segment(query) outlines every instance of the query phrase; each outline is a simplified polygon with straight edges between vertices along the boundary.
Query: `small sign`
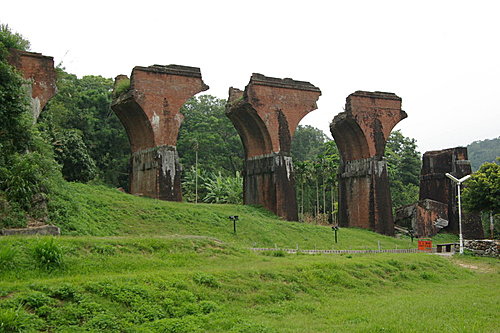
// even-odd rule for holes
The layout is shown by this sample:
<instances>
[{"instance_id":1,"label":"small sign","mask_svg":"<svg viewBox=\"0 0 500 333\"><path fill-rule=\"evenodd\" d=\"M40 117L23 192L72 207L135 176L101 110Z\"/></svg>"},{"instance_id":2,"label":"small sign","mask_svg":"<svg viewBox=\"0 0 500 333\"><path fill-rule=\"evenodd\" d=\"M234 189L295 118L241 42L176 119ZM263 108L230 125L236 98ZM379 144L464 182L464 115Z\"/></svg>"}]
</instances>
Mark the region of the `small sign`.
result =
<instances>
[{"instance_id":1,"label":"small sign","mask_svg":"<svg viewBox=\"0 0 500 333\"><path fill-rule=\"evenodd\" d=\"M418 250L421 251L428 252L432 252L432 240L429 238L418 239Z\"/></svg>"}]
</instances>

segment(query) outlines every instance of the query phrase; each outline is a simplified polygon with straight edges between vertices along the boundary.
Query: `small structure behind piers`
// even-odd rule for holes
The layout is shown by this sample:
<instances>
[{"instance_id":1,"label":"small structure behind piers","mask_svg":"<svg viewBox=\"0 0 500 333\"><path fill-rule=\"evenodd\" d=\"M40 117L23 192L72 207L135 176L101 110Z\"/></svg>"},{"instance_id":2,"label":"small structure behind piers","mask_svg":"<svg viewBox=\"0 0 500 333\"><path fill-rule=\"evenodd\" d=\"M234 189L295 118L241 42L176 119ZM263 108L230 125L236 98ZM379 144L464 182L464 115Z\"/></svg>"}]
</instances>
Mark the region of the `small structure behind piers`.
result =
<instances>
[{"instance_id":1,"label":"small structure behind piers","mask_svg":"<svg viewBox=\"0 0 500 333\"><path fill-rule=\"evenodd\" d=\"M442 203L447 206L447 215L448 225L444 229L446 232L458 234L459 230L459 218L457 198L457 186L444 174L449 173L459 179L472 173L471 165L468 159L467 147L457 147L437 151L429 151L424 153L423 157L420 181L420 200L431 199ZM463 234L465 239L480 239L484 238L484 234L479 213L473 213L463 212L462 217L462 228ZM466 181L463 185L467 186Z\"/></svg>"},{"instance_id":2,"label":"small structure behind piers","mask_svg":"<svg viewBox=\"0 0 500 333\"><path fill-rule=\"evenodd\" d=\"M335 116L330 126L331 132L339 149L342 159L339 174L339 218L341 226L366 228L383 234L394 235L394 225L387 169L387 165L383 157L387 140L393 127L408 115L401 109L401 98L392 93L357 91L347 97L345 111Z\"/></svg>"},{"instance_id":3,"label":"small structure behind piers","mask_svg":"<svg viewBox=\"0 0 500 333\"><path fill-rule=\"evenodd\" d=\"M130 88L125 92L114 98L111 107L126 129L129 139L132 153L131 160L129 188L130 193L168 201L181 201L182 197L180 180L181 172L176 146L179 129L183 120L183 115L179 112L182 105L192 96L209 88L202 80L200 68L175 65L154 65L147 67L134 67L130 80ZM119 75L115 81L115 89L121 81L129 79L124 75Z\"/></svg>"},{"instance_id":4,"label":"small structure behind piers","mask_svg":"<svg viewBox=\"0 0 500 333\"><path fill-rule=\"evenodd\" d=\"M283 218L290 221L297 221L298 217L293 166L290 153L292 137L301 119L307 114L317 108L316 102L321 94L321 90L308 82L268 77L260 74L253 74L249 83L243 91L230 87L226 114L233 123L241 138L245 150L244 181L244 203L261 205Z\"/></svg>"}]
</instances>

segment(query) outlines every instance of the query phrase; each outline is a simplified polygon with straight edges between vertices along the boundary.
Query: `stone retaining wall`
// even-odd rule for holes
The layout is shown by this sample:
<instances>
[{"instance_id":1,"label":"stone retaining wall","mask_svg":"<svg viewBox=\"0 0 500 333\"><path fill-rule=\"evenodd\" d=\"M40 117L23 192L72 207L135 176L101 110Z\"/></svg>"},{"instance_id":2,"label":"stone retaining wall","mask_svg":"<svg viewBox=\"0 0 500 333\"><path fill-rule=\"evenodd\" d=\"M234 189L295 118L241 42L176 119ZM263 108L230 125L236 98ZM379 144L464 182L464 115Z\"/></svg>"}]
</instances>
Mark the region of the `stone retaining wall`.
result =
<instances>
[{"instance_id":1,"label":"stone retaining wall","mask_svg":"<svg viewBox=\"0 0 500 333\"><path fill-rule=\"evenodd\" d=\"M467 250L472 251L475 255L493 257L500 258L500 240L464 240L464 246Z\"/></svg>"}]
</instances>

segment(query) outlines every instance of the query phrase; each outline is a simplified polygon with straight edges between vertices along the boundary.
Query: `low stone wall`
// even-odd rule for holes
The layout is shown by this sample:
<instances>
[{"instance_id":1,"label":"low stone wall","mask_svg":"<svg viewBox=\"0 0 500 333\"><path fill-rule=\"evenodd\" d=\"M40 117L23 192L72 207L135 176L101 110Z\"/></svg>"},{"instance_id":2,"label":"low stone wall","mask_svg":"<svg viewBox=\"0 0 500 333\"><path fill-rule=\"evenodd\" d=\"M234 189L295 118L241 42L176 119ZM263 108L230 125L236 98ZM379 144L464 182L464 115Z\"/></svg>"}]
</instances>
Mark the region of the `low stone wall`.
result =
<instances>
[{"instance_id":1,"label":"low stone wall","mask_svg":"<svg viewBox=\"0 0 500 333\"><path fill-rule=\"evenodd\" d=\"M11 235L60 235L60 228L56 226L50 225L44 225L46 226L32 227L28 228L10 229L1 229L0 231L0 235L6 236Z\"/></svg>"},{"instance_id":2,"label":"low stone wall","mask_svg":"<svg viewBox=\"0 0 500 333\"><path fill-rule=\"evenodd\" d=\"M472 251L475 255L484 256L500 258L500 240L464 240L464 247L468 250Z\"/></svg>"}]
</instances>

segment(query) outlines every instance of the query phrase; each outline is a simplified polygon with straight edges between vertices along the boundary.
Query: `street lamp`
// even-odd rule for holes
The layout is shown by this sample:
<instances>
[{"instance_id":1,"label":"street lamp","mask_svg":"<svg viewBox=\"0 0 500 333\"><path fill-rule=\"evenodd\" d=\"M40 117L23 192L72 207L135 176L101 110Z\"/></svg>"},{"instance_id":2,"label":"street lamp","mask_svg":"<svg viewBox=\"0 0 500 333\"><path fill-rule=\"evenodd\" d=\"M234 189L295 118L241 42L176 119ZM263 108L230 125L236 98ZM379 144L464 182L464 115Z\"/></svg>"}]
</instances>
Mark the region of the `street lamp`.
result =
<instances>
[{"instance_id":1,"label":"street lamp","mask_svg":"<svg viewBox=\"0 0 500 333\"><path fill-rule=\"evenodd\" d=\"M449 173L444 174L455 183L457 184L458 198L458 202L459 222L459 236L460 248L459 253L463 255L463 237L462 233L461 214L461 193L460 189L461 183L462 183L471 177L471 175L467 175L460 179L458 179Z\"/></svg>"}]
</instances>

